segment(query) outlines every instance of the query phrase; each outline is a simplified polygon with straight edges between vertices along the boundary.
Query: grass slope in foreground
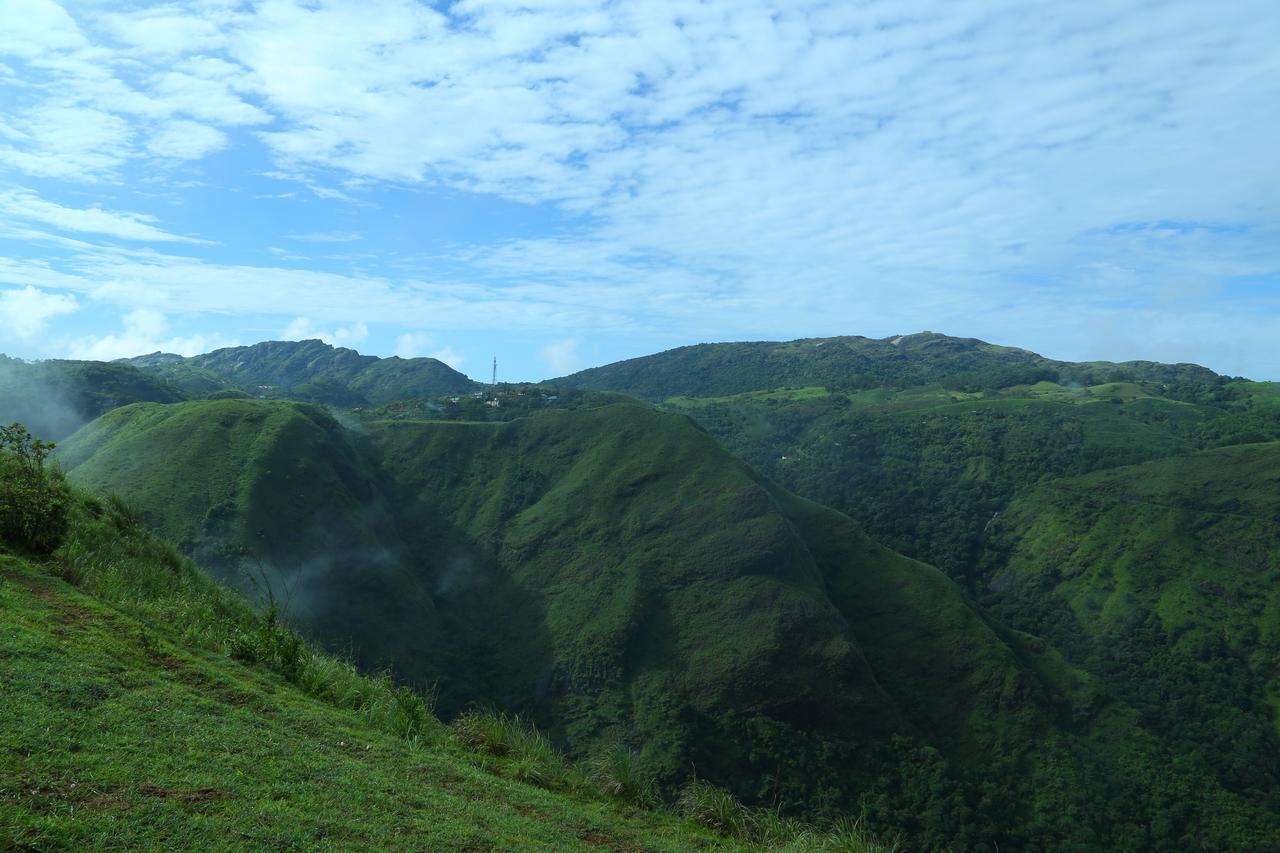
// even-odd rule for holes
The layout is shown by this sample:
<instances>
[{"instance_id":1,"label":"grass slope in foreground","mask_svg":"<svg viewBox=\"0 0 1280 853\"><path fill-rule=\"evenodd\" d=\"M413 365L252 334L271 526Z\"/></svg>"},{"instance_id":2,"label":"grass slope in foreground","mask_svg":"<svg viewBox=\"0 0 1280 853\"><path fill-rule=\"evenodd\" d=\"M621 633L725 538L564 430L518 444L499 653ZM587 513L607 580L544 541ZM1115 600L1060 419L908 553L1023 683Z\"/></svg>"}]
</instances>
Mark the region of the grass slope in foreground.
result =
<instances>
[{"instance_id":1,"label":"grass slope in foreground","mask_svg":"<svg viewBox=\"0 0 1280 853\"><path fill-rule=\"evenodd\" d=\"M22 849L98 848L197 849L551 849L686 850L700 849L883 850L853 825L828 835L742 807L706 786L688 789L680 807L701 823L629 804L626 775L567 766L536 733L497 716L476 714L451 731L436 720L420 698L382 679L364 678L342 662L316 654L269 618L259 618L237 595L212 583L172 549L141 531L137 518L120 501L73 500L67 540L47 559L19 555L0 540L0 757L0 847Z\"/></svg>"}]
</instances>

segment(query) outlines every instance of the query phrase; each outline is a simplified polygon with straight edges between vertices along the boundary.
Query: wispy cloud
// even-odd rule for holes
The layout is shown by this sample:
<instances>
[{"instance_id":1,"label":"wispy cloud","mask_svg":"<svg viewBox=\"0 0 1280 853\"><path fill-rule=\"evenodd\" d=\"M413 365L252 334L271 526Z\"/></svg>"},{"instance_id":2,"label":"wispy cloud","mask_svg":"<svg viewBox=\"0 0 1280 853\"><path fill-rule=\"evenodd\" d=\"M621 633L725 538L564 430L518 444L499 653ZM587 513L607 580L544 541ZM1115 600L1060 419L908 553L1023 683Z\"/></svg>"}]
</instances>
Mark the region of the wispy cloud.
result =
<instances>
[{"instance_id":1,"label":"wispy cloud","mask_svg":"<svg viewBox=\"0 0 1280 853\"><path fill-rule=\"evenodd\" d=\"M104 235L133 241L203 243L208 241L168 233L154 224L157 220L152 216L135 213L110 211L99 208L71 208L48 201L28 190L0 192L0 214L14 219L43 224L67 231Z\"/></svg>"}]
</instances>

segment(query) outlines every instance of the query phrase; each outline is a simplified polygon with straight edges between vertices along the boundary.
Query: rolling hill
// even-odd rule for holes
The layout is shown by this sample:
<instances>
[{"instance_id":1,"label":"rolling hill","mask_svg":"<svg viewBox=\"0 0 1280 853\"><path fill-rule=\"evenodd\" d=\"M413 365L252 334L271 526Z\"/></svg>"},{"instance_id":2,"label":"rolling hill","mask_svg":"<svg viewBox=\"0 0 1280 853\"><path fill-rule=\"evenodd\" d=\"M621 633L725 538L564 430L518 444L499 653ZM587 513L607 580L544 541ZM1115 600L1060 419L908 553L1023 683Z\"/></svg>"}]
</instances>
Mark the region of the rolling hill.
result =
<instances>
[{"instance_id":1,"label":"rolling hill","mask_svg":"<svg viewBox=\"0 0 1280 853\"><path fill-rule=\"evenodd\" d=\"M35 362L25 362L0 355L0 424L22 422L35 433L49 440L57 440L73 432L87 422L119 406L134 402L174 402L184 398L182 391L162 379L128 365L88 361L51 360Z\"/></svg>"},{"instance_id":2,"label":"rolling hill","mask_svg":"<svg viewBox=\"0 0 1280 853\"><path fill-rule=\"evenodd\" d=\"M1007 620L1052 642L1076 665L1092 673L1139 710L1150 728L1191 744L1210 762L1220 784L1279 809L1280 751L1280 537L1280 442L1227 447L1050 482L1018 498L992 527L983 564L989 606Z\"/></svg>"}]
</instances>

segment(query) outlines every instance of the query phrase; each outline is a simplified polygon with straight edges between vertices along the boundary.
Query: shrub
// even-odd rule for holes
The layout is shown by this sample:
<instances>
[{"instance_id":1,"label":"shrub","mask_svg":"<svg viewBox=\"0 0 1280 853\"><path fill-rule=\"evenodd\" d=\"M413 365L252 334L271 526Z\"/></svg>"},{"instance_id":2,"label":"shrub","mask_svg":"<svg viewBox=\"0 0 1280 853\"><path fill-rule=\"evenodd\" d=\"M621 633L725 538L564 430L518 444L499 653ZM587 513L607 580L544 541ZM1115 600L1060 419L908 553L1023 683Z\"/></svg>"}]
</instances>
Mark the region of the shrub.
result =
<instances>
[{"instance_id":1,"label":"shrub","mask_svg":"<svg viewBox=\"0 0 1280 853\"><path fill-rule=\"evenodd\" d=\"M38 555L49 555L62 543L69 525L69 490L60 472L44 464L56 445L34 438L19 422L7 427L0 427L0 539L21 550Z\"/></svg>"}]
</instances>

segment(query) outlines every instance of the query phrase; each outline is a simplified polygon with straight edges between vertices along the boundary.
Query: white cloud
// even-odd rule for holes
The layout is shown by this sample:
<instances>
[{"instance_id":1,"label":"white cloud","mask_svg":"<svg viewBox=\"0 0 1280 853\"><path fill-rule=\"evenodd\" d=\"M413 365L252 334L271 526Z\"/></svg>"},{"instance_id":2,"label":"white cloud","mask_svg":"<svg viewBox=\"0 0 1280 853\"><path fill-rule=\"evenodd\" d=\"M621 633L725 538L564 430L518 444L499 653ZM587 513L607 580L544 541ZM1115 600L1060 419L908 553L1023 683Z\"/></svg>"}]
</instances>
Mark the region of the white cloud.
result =
<instances>
[{"instance_id":1,"label":"white cloud","mask_svg":"<svg viewBox=\"0 0 1280 853\"><path fill-rule=\"evenodd\" d=\"M425 332L417 331L402 334L396 337L393 354L402 358L414 358L424 356L432 341L431 336Z\"/></svg>"},{"instance_id":2,"label":"white cloud","mask_svg":"<svg viewBox=\"0 0 1280 853\"><path fill-rule=\"evenodd\" d=\"M196 160L222 148L227 144L227 136L217 129L210 126L187 120L173 120L161 125L153 134L147 144L147 150L157 156L185 160Z\"/></svg>"},{"instance_id":3,"label":"white cloud","mask_svg":"<svg viewBox=\"0 0 1280 853\"><path fill-rule=\"evenodd\" d=\"M449 346L446 346L430 353L430 357L439 360L455 370L460 371L465 360L464 356Z\"/></svg>"},{"instance_id":4,"label":"white cloud","mask_svg":"<svg viewBox=\"0 0 1280 853\"><path fill-rule=\"evenodd\" d=\"M556 375L563 375L573 372L579 363L577 351L577 340L569 338L552 342L541 349L542 359L550 370Z\"/></svg>"},{"instance_id":5,"label":"white cloud","mask_svg":"<svg viewBox=\"0 0 1280 853\"><path fill-rule=\"evenodd\" d=\"M79 309L79 304L74 296L62 293L50 293L31 286L21 288L0 290L0 340L7 338L26 343L33 341L46 329L50 321L59 316L73 313Z\"/></svg>"},{"instance_id":6,"label":"white cloud","mask_svg":"<svg viewBox=\"0 0 1280 853\"><path fill-rule=\"evenodd\" d=\"M106 361L160 351L189 356L219 348L238 345L237 341L217 335L198 334L186 336L172 336L168 318L158 311L142 308L128 313L122 317L122 329L119 333L102 336L90 336L68 339L61 342L61 348L69 358Z\"/></svg>"},{"instance_id":7,"label":"white cloud","mask_svg":"<svg viewBox=\"0 0 1280 853\"><path fill-rule=\"evenodd\" d=\"M354 347L366 339L369 331L367 324L361 322L345 327L338 327L328 331L316 328L310 319L305 317L297 317L285 328L282 334L284 340L295 340L318 339L334 346L345 347Z\"/></svg>"},{"instance_id":8,"label":"white cloud","mask_svg":"<svg viewBox=\"0 0 1280 853\"><path fill-rule=\"evenodd\" d=\"M443 328L549 328L583 342L593 335L736 337L891 331L925 326L1006 337L1039 324L1050 332L1112 310L1168 312L1177 293L1213 293L1235 277L1280 277L1280 173L1272 166L1280 141L1280 17L1267 0L1212 5L1186 0L1159 4L980 0L837 3L820 0L603 3L472 0L435 6L411 0L234 3L175 1L120 11L84 3L67 12L41 0L0 0L6 68L0 79L0 165L48 179L111 181L138 169L180 170L225 145L250 168L310 190L296 204L370 203L360 227L374 245L382 223L438 201L433 191L481 193L544 206L530 212L536 224L513 240L505 220L443 259L366 261L291 257L308 270L245 266L228 250L205 259L112 254L59 242L63 254L20 285L69 277L77 291L125 306L298 315L353 338L358 322L398 324L407 316L429 316ZM159 228L152 219L95 210L101 229ZM379 206L388 182L426 190L408 203ZM1232 296L1218 316L1243 316L1244 304ZM546 222L546 209L583 217ZM262 143L274 163L257 162Z\"/></svg>"},{"instance_id":9,"label":"white cloud","mask_svg":"<svg viewBox=\"0 0 1280 853\"><path fill-rule=\"evenodd\" d=\"M0 124L0 162L34 176L78 180L92 180L112 172L125 162L132 153L131 143L134 133L130 123L116 114L95 108L49 103L21 111L11 119L7 126Z\"/></svg>"},{"instance_id":10,"label":"white cloud","mask_svg":"<svg viewBox=\"0 0 1280 853\"><path fill-rule=\"evenodd\" d=\"M167 57L195 51L206 52L221 45L225 39L216 21L185 14L170 6L153 9L143 9L128 13L116 13L103 16L100 20L114 37L147 53Z\"/></svg>"},{"instance_id":11,"label":"white cloud","mask_svg":"<svg viewBox=\"0 0 1280 853\"><path fill-rule=\"evenodd\" d=\"M63 230L97 234L137 241L198 243L202 241L169 233L155 226L156 218L145 214L110 211L99 208L70 208L48 201L28 190L0 191L0 212L16 219L45 224Z\"/></svg>"},{"instance_id":12,"label":"white cloud","mask_svg":"<svg viewBox=\"0 0 1280 853\"><path fill-rule=\"evenodd\" d=\"M0 19L4 24L0 29L0 54L9 54L27 58L39 57L52 50L83 47L85 40L74 20L63 8L50 0L0 0Z\"/></svg>"}]
</instances>

